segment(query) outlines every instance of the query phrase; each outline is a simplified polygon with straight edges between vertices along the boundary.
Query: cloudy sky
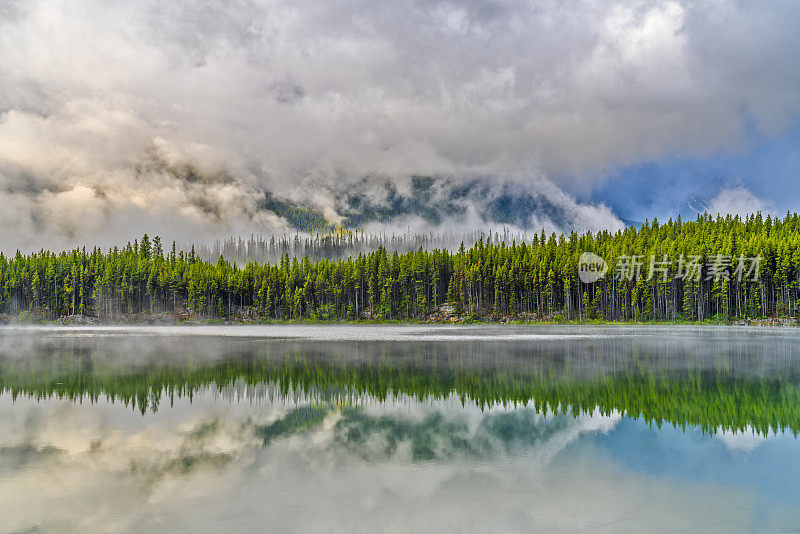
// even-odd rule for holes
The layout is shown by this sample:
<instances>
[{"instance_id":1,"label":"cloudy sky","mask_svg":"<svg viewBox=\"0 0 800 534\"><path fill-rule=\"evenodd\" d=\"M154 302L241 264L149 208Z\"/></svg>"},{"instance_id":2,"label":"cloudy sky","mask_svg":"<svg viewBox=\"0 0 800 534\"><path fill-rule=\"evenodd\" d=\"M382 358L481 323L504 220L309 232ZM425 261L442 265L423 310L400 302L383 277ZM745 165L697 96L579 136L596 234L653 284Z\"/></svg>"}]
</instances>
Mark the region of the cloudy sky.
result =
<instances>
[{"instance_id":1,"label":"cloudy sky","mask_svg":"<svg viewBox=\"0 0 800 534\"><path fill-rule=\"evenodd\" d=\"M397 195L408 194L411 175L434 176L450 185L434 190L444 201L457 184L481 182L481 198L503 191L536 196L583 229L618 228L626 221L696 212L796 211L800 198L800 66L793 51L800 49L800 3L712 0L701 2L658 1L402 2L243 0L232 1L3 0L0 7L0 250L126 240L144 231L186 240L236 233L285 231L287 222L263 206L266 193L320 210L332 223L341 219L347 196L356 191L376 206L386 201L387 183ZM548 213L532 213L523 226L560 226ZM465 215L472 224L482 224L480 206L467 205Z\"/></svg>"}]
</instances>

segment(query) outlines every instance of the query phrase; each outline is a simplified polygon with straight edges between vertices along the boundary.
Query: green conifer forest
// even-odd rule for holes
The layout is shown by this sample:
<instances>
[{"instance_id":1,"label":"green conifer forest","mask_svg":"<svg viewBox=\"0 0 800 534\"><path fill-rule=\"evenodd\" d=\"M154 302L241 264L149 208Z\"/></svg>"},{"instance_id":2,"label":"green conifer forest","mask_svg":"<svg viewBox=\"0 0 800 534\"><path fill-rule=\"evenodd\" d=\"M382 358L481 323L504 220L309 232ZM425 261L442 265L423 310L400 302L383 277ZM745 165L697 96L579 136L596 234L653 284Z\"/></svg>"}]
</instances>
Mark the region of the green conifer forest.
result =
<instances>
[{"instance_id":1,"label":"green conifer forest","mask_svg":"<svg viewBox=\"0 0 800 534\"><path fill-rule=\"evenodd\" d=\"M112 319L138 314L177 313L200 319L248 317L253 320L310 320L323 321L464 319L483 320L513 319L530 320L697 321L796 316L800 297L800 217L795 213L778 219L758 214L746 218L701 216L692 221L651 222L616 232L559 235L542 233L521 242L488 238L452 251L445 248L390 253L385 246L344 258L334 259L284 254L275 262L241 264L221 257L215 261L204 260L194 252L177 251L174 244L166 249L159 238L146 236L121 248L31 253L0 257L0 309L7 314L34 314L49 320L76 314ZM578 279L578 257L587 250L603 258L608 264L607 276L589 285ZM691 262L700 269L687 275ZM626 274L620 265L631 267Z\"/></svg>"}]
</instances>

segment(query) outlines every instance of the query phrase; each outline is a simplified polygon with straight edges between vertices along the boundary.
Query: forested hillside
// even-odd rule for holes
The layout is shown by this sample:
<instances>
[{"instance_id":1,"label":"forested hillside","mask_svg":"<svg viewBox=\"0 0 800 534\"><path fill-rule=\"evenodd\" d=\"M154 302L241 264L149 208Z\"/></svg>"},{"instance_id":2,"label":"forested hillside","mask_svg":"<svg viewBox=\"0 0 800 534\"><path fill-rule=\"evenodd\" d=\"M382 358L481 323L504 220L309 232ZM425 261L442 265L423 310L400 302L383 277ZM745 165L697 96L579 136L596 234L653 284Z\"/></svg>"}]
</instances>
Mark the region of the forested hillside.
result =
<instances>
[{"instance_id":1,"label":"forested hillside","mask_svg":"<svg viewBox=\"0 0 800 534\"><path fill-rule=\"evenodd\" d=\"M75 313L113 319L135 314L179 311L195 318L242 317L267 320L425 320L431 318L480 319L668 321L749 318L796 315L800 296L800 216L789 213L782 219L761 216L714 218L705 215L692 222L671 221L663 225L656 221L615 233L552 235L541 234L524 243L483 241L454 252L443 249L390 254L383 248L344 259L316 259L283 256L276 263L248 263L242 266L221 257L216 261L205 261L193 252L165 251L159 238L148 238L105 252L98 249L54 253L45 251L9 259L0 255L0 303L5 313L41 315L48 320ZM590 285L578 280L578 259L583 251L592 251L609 263L608 276ZM641 256L641 276L629 276L615 270L635 256ZM686 276L686 259L693 256L702 269L696 278ZM759 257L757 268L738 273L742 259ZM650 256L657 258L657 273L648 277Z\"/></svg>"}]
</instances>

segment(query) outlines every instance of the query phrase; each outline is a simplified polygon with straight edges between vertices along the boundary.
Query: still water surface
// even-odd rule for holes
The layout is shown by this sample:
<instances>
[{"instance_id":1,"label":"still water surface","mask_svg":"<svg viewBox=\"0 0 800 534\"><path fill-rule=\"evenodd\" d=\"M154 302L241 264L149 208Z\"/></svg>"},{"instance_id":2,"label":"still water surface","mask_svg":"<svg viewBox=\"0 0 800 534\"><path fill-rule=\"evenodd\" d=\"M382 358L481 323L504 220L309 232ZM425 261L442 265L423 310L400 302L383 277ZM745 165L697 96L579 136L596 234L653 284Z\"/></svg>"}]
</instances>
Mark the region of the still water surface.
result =
<instances>
[{"instance_id":1,"label":"still water surface","mask_svg":"<svg viewBox=\"0 0 800 534\"><path fill-rule=\"evenodd\" d=\"M790 329L631 327L224 326L148 328L0 328L0 532L580 532L800 532L800 330Z\"/></svg>"}]
</instances>

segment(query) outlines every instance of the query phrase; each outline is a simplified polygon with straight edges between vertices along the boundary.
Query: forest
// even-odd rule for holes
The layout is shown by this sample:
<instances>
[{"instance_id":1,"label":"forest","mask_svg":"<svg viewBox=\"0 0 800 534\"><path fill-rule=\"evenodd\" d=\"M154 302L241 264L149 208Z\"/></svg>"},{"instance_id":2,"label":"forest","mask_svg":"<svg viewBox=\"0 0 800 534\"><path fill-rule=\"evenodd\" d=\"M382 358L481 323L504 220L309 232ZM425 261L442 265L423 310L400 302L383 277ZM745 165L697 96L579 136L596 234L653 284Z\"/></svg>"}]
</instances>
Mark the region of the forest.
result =
<instances>
[{"instance_id":1,"label":"forest","mask_svg":"<svg viewBox=\"0 0 800 534\"><path fill-rule=\"evenodd\" d=\"M491 233L468 246L389 252L383 244L370 251L337 258L284 253L274 261L238 261L221 255L215 260L203 259L194 249L177 251L175 243L167 250L159 237L145 236L120 248L31 253L0 257L0 308L4 313L52 320L78 314L110 320L160 313L201 320L296 321L473 321L680 321L695 322L796 316L800 297L800 216L789 213L782 219L758 214L744 218L701 215L694 221L670 220L663 224L656 220L615 232L554 234L535 234L529 239L510 239ZM578 276L578 259L583 252L594 252L610 266L606 276L591 284L582 283ZM632 258L642 258L641 276L620 276L616 269ZM692 257L701 268L696 277L686 276L684 259ZM744 258L758 258L741 277L737 264Z\"/></svg>"}]
</instances>

